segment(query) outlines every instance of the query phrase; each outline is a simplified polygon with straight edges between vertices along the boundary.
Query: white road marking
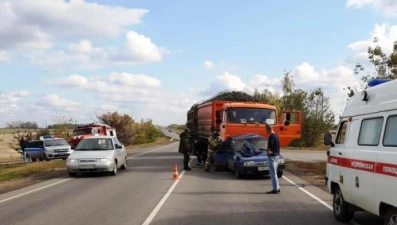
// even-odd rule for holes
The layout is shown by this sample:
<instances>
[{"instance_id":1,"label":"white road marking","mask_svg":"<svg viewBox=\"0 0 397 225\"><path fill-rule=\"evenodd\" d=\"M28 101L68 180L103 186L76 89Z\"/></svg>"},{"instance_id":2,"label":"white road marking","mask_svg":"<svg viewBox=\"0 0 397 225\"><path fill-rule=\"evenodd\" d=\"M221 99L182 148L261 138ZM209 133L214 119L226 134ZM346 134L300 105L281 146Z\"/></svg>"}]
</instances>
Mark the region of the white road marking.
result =
<instances>
[{"instance_id":1,"label":"white road marking","mask_svg":"<svg viewBox=\"0 0 397 225\"><path fill-rule=\"evenodd\" d=\"M34 192L50 187L61 183L69 180L73 178L69 178L62 180L45 186L29 191L12 197L2 200L0 200L0 204L1 203L17 198Z\"/></svg>"},{"instance_id":2,"label":"white road marking","mask_svg":"<svg viewBox=\"0 0 397 225\"><path fill-rule=\"evenodd\" d=\"M62 180L45 186L29 191L12 197L2 200L0 200L0 204L1 203L17 198L34 192L50 187L61 183L69 180L73 178L69 178ZM142 153L136 156L127 158L128 159L133 159L139 157L148 153L156 151L170 146L177 143L175 143L165 146L149 151Z\"/></svg>"},{"instance_id":3,"label":"white road marking","mask_svg":"<svg viewBox=\"0 0 397 225\"><path fill-rule=\"evenodd\" d=\"M140 156L153 152L158 151L158 150L166 148L176 144L178 143L174 143L172 144L171 144L158 148L145 152L142 153L135 156L129 157L127 157L127 161L128 160L140 157Z\"/></svg>"},{"instance_id":4,"label":"white road marking","mask_svg":"<svg viewBox=\"0 0 397 225\"><path fill-rule=\"evenodd\" d=\"M298 187L299 189L311 197L316 200L323 205L332 211L333 211L333 206L330 205L313 194L308 191L302 187ZM281 177L290 183L295 186L297 186L298 185L286 177L285 176ZM354 225L361 225L353 220L351 220L350 223Z\"/></svg>"},{"instance_id":5,"label":"white road marking","mask_svg":"<svg viewBox=\"0 0 397 225\"><path fill-rule=\"evenodd\" d=\"M149 225L157 214L166 201L173 191L174 189L177 185L183 176L185 172L185 170L179 175L179 179L175 181L171 187L167 192L156 206L154 209L147 218L142 225ZM188 165L190 166L191 163L193 159L191 159Z\"/></svg>"}]
</instances>

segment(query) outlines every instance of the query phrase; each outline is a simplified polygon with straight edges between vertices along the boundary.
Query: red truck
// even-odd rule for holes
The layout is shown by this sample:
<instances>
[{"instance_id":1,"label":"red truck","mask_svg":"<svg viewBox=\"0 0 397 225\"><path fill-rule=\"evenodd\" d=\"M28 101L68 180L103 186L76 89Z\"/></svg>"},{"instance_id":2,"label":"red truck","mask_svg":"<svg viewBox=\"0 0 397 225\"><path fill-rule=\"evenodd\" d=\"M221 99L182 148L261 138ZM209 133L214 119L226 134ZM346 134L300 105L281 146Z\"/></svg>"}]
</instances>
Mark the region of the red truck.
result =
<instances>
[{"instance_id":1,"label":"red truck","mask_svg":"<svg viewBox=\"0 0 397 225\"><path fill-rule=\"evenodd\" d=\"M82 139L86 137L93 136L116 136L116 132L115 128L105 124L89 123L91 124L86 124L78 125L73 131L73 136L69 138L68 142L71 146L74 149L80 141Z\"/></svg>"}]
</instances>

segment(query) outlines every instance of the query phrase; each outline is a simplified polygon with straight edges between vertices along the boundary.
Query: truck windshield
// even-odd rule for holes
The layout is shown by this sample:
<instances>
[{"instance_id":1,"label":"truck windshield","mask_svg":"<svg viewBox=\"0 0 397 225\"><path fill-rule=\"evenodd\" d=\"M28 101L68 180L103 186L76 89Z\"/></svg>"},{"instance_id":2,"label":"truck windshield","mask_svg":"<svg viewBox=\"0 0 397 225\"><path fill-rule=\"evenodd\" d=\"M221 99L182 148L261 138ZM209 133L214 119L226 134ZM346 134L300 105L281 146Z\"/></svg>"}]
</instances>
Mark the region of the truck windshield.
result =
<instances>
[{"instance_id":1,"label":"truck windshield","mask_svg":"<svg viewBox=\"0 0 397 225\"><path fill-rule=\"evenodd\" d=\"M64 146L69 144L63 139L55 139L53 140L46 140L44 141L45 147L60 146Z\"/></svg>"},{"instance_id":2,"label":"truck windshield","mask_svg":"<svg viewBox=\"0 0 397 225\"><path fill-rule=\"evenodd\" d=\"M74 135L76 136L80 135L91 134L93 133L91 128L87 129L79 129L74 131Z\"/></svg>"},{"instance_id":3,"label":"truck windshield","mask_svg":"<svg viewBox=\"0 0 397 225\"><path fill-rule=\"evenodd\" d=\"M275 121L274 124L276 123L276 111L272 109L249 108L248 108L230 108L227 112L227 121L230 123L260 123L264 124L265 123L267 119L272 119Z\"/></svg>"}]
</instances>

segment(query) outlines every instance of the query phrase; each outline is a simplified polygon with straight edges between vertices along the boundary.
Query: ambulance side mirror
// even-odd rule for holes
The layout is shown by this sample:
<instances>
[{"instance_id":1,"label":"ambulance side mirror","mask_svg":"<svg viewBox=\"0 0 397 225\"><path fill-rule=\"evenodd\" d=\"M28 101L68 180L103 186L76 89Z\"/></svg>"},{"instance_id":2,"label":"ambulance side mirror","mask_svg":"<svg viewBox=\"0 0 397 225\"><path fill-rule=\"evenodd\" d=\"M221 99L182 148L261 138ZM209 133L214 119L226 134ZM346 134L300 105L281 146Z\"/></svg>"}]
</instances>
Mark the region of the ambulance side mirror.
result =
<instances>
[{"instance_id":1,"label":"ambulance side mirror","mask_svg":"<svg viewBox=\"0 0 397 225\"><path fill-rule=\"evenodd\" d=\"M331 145L331 147L334 147L334 144L332 140L332 134L331 136L330 132L326 132L324 136L324 145L328 146Z\"/></svg>"}]
</instances>

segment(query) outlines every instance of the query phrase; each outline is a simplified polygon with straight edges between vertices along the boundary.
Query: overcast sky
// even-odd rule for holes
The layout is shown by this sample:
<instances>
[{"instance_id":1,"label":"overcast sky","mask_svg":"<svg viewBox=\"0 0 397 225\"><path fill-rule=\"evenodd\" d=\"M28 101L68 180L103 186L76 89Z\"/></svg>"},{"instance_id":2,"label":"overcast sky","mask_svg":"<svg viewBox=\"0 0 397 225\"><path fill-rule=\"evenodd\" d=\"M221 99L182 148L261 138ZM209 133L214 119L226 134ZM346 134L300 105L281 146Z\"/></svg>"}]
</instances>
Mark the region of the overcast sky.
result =
<instances>
[{"instance_id":1,"label":"overcast sky","mask_svg":"<svg viewBox=\"0 0 397 225\"><path fill-rule=\"evenodd\" d=\"M368 62L366 51L375 36L380 38L381 44L387 51L391 51L393 41L397 41L397 1L383 0L343 0L321 1L317 0L295 1L250 0L242 1L220 0L188 1L184 0L162 1L135 0L131 1L37 0L0 0L0 127L14 120L37 121L40 125L52 123L62 117L70 117L82 123L89 122L96 115L108 110L128 113L136 119L151 118L156 124L165 125L173 123L184 124L186 120L186 112L191 105L227 88L242 90L264 89L279 90L284 69L293 71L297 87L310 90L321 85L331 99L332 107L336 114L340 112L345 96L343 90L346 85L358 83L353 71L356 62Z\"/></svg>"}]
</instances>

